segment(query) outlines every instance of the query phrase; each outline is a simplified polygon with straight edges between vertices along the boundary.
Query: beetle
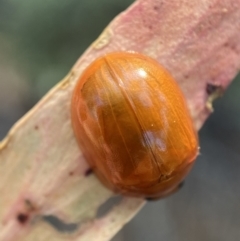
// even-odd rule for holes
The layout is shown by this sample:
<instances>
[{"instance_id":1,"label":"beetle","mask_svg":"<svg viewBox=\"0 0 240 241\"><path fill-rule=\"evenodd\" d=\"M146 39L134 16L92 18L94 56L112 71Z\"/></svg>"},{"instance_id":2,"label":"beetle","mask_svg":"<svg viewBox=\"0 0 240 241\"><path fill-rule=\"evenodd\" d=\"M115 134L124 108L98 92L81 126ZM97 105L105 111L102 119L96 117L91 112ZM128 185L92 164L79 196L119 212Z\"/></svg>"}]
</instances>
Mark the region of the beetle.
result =
<instances>
[{"instance_id":1,"label":"beetle","mask_svg":"<svg viewBox=\"0 0 240 241\"><path fill-rule=\"evenodd\" d=\"M168 195L176 190L190 170L198 154L198 138L183 94L176 82L169 72L155 60L142 54L133 52L113 52L102 56L91 63L82 74L74 88L71 105L71 114L73 130L83 154L93 170L105 186L124 195L154 199L163 197Z\"/></svg>"}]
</instances>

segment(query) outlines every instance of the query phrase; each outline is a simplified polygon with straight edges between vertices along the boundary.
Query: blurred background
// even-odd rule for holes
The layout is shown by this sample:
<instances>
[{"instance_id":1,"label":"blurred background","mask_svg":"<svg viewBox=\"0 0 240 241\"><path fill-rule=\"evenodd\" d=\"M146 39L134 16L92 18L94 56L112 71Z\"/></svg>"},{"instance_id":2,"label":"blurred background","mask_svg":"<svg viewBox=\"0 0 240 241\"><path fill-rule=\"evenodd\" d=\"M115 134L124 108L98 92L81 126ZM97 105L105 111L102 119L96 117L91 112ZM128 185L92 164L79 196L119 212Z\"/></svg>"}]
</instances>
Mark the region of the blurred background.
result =
<instances>
[{"instance_id":1,"label":"blurred background","mask_svg":"<svg viewBox=\"0 0 240 241\"><path fill-rule=\"evenodd\" d=\"M108 23L120 12L127 8L134 0L50 0L46 1L34 0L0 0L0 140L4 137L12 125L25 113L55 84L65 76L81 54L97 37ZM201 153L193 170L187 179L184 187L180 192L164 200L148 203L140 212L113 240L118 241L154 241L158 240L171 241L240 241L240 235L240 88L240 78L238 77L229 88L223 97L214 103L215 110L200 131Z\"/></svg>"}]
</instances>

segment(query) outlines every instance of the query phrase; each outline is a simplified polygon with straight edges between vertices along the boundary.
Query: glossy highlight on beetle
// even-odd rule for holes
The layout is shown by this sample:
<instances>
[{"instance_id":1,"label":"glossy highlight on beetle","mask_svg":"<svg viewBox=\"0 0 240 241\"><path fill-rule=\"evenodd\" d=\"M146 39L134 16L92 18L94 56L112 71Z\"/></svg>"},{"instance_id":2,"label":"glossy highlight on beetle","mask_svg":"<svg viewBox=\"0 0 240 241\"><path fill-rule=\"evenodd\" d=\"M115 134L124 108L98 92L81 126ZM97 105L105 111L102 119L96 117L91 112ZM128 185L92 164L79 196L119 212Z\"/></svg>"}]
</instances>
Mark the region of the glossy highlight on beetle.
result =
<instances>
[{"instance_id":1,"label":"glossy highlight on beetle","mask_svg":"<svg viewBox=\"0 0 240 241\"><path fill-rule=\"evenodd\" d=\"M157 61L141 54L130 52L115 52L103 56L94 61L83 73L77 83L73 93L71 109L73 127L76 138L85 157L94 171L103 183L114 191L126 195L153 198L160 198L174 192L190 170L198 153L198 139L182 93L174 79Z\"/></svg>"}]
</instances>

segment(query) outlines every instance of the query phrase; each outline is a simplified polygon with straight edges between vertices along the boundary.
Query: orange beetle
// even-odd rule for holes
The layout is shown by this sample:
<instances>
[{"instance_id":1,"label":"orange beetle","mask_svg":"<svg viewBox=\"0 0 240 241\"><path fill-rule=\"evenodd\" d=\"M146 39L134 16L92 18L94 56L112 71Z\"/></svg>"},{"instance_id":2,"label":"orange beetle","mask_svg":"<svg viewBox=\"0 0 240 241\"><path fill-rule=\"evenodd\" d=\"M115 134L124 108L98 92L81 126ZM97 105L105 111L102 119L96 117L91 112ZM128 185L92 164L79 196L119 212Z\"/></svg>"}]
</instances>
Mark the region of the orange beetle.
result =
<instances>
[{"instance_id":1,"label":"orange beetle","mask_svg":"<svg viewBox=\"0 0 240 241\"><path fill-rule=\"evenodd\" d=\"M171 75L156 61L139 53L127 52L116 52L105 55L94 61L83 73L75 87L71 103L72 124L76 138L85 157L96 174L105 185L115 191L126 195L153 198L160 198L173 192L187 175L198 153L198 139L182 93Z\"/></svg>"}]
</instances>

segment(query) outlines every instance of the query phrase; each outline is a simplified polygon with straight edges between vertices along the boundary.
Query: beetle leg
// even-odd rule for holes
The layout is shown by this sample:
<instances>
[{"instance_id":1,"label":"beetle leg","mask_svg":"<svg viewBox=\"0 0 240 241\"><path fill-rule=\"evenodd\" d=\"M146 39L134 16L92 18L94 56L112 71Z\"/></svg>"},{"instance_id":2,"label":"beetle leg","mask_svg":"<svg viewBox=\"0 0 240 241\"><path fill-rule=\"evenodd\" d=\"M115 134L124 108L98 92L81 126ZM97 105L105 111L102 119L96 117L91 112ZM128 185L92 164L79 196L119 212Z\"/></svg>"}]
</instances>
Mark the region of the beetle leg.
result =
<instances>
[{"instance_id":1,"label":"beetle leg","mask_svg":"<svg viewBox=\"0 0 240 241\"><path fill-rule=\"evenodd\" d=\"M165 194L164 198L169 196L175 193L181 189L184 185L185 181L182 181L176 188L166 195ZM148 197L144 199L147 201L156 201L164 197L161 197L163 196L159 197Z\"/></svg>"}]
</instances>

